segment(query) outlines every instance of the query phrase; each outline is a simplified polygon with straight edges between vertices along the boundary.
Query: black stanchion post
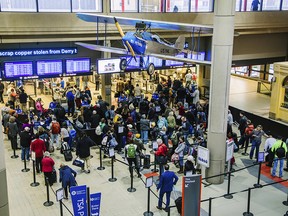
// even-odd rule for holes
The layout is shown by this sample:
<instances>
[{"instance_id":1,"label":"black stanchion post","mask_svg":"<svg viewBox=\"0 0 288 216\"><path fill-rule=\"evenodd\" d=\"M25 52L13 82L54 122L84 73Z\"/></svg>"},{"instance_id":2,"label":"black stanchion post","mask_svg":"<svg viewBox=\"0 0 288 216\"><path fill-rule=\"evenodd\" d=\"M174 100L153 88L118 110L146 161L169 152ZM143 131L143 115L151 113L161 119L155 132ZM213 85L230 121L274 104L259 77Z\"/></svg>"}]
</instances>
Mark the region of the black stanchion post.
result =
<instances>
[{"instance_id":1,"label":"black stanchion post","mask_svg":"<svg viewBox=\"0 0 288 216\"><path fill-rule=\"evenodd\" d=\"M111 178L107 179L111 182L113 182L117 181L117 178L114 177L114 159L115 158L111 157Z\"/></svg>"},{"instance_id":2,"label":"black stanchion post","mask_svg":"<svg viewBox=\"0 0 288 216\"><path fill-rule=\"evenodd\" d=\"M60 216L63 216L63 205L62 200L58 201L60 202Z\"/></svg>"},{"instance_id":3,"label":"black stanchion post","mask_svg":"<svg viewBox=\"0 0 288 216\"><path fill-rule=\"evenodd\" d=\"M101 147L99 147L100 153L99 151L100 155L100 167L97 167L98 170L103 170L106 168L102 166L102 152Z\"/></svg>"},{"instance_id":4,"label":"black stanchion post","mask_svg":"<svg viewBox=\"0 0 288 216\"><path fill-rule=\"evenodd\" d=\"M129 192L135 192L136 190L137 189L133 187L133 168L132 171L130 175L131 180L131 184L129 188L126 190ZM130 167L129 168L130 170Z\"/></svg>"},{"instance_id":5,"label":"black stanchion post","mask_svg":"<svg viewBox=\"0 0 288 216\"><path fill-rule=\"evenodd\" d=\"M257 188L261 188L262 186L260 183L261 172L262 162L259 162L258 176L257 183L258 184L254 184L254 187Z\"/></svg>"},{"instance_id":6,"label":"black stanchion post","mask_svg":"<svg viewBox=\"0 0 288 216\"><path fill-rule=\"evenodd\" d=\"M153 212L150 212L150 187L148 187L148 191L147 206L147 211L142 214L145 216L153 216Z\"/></svg>"},{"instance_id":7,"label":"black stanchion post","mask_svg":"<svg viewBox=\"0 0 288 216\"><path fill-rule=\"evenodd\" d=\"M170 216L170 212L171 208L169 205L168 209L167 216Z\"/></svg>"},{"instance_id":8,"label":"black stanchion post","mask_svg":"<svg viewBox=\"0 0 288 216\"><path fill-rule=\"evenodd\" d=\"M91 188L87 187L87 208L88 214L86 215L91 216L91 208L90 193L90 189Z\"/></svg>"},{"instance_id":9,"label":"black stanchion post","mask_svg":"<svg viewBox=\"0 0 288 216\"><path fill-rule=\"evenodd\" d=\"M24 169L21 170L22 172L26 172L31 171L29 170L31 169L27 168L26 159L26 150L24 150Z\"/></svg>"},{"instance_id":10,"label":"black stanchion post","mask_svg":"<svg viewBox=\"0 0 288 216\"><path fill-rule=\"evenodd\" d=\"M224 198L228 199L232 199L234 197L232 196L234 195L230 194L230 190L231 176L231 160L229 160L228 163L228 183L227 194L224 195Z\"/></svg>"},{"instance_id":11,"label":"black stanchion post","mask_svg":"<svg viewBox=\"0 0 288 216\"><path fill-rule=\"evenodd\" d=\"M209 201L209 214L208 212L209 216L213 215L212 214L212 199L210 196Z\"/></svg>"},{"instance_id":12,"label":"black stanchion post","mask_svg":"<svg viewBox=\"0 0 288 216\"><path fill-rule=\"evenodd\" d=\"M156 155L154 153L154 168L150 170L153 172L158 172L159 171L156 167Z\"/></svg>"},{"instance_id":13,"label":"black stanchion post","mask_svg":"<svg viewBox=\"0 0 288 216\"><path fill-rule=\"evenodd\" d=\"M14 147L13 149L13 155L10 157L13 159L15 159L19 157L20 156L16 155L16 151Z\"/></svg>"},{"instance_id":14,"label":"black stanchion post","mask_svg":"<svg viewBox=\"0 0 288 216\"><path fill-rule=\"evenodd\" d=\"M247 208L247 212L245 212L244 211L243 216L253 216L253 215L250 211L250 204L251 192L251 188L248 189L248 193Z\"/></svg>"},{"instance_id":15,"label":"black stanchion post","mask_svg":"<svg viewBox=\"0 0 288 216\"><path fill-rule=\"evenodd\" d=\"M49 182L47 177L45 177L46 188L47 194L47 201L46 201L42 204L47 207L52 206L54 204L51 200L50 202L49 195Z\"/></svg>"},{"instance_id":16,"label":"black stanchion post","mask_svg":"<svg viewBox=\"0 0 288 216\"><path fill-rule=\"evenodd\" d=\"M35 162L33 159L33 183L30 184L30 186L34 187L39 186L40 183L36 182L36 177L35 166Z\"/></svg>"}]
</instances>

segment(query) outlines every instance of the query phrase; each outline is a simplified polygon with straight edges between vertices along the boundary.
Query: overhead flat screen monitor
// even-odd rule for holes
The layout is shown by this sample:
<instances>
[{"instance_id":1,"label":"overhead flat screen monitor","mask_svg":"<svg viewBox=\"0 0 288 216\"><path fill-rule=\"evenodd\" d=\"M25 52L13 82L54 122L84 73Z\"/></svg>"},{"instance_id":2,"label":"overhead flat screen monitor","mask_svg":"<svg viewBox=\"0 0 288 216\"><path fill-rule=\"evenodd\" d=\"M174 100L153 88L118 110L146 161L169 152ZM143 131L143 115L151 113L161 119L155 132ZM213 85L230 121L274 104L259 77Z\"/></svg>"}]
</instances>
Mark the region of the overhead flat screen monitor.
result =
<instances>
[{"instance_id":1,"label":"overhead flat screen monitor","mask_svg":"<svg viewBox=\"0 0 288 216\"><path fill-rule=\"evenodd\" d=\"M4 62L4 77L7 79L15 79L29 76L33 76L33 62L31 61L19 61L17 62Z\"/></svg>"},{"instance_id":2,"label":"overhead flat screen monitor","mask_svg":"<svg viewBox=\"0 0 288 216\"><path fill-rule=\"evenodd\" d=\"M120 58L116 58L118 59L98 59L97 62L97 73L100 74L118 73L120 73L121 72L120 67Z\"/></svg>"},{"instance_id":3,"label":"overhead flat screen monitor","mask_svg":"<svg viewBox=\"0 0 288 216\"><path fill-rule=\"evenodd\" d=\"M56 77L62 75L63 71L63 69L62 60L41 60L36 62L37 69L36 70L38 76L41 77Z\"/></svg>"},{"instance_id":4,"label":"overhead flat screen monitor","mask_svg":"<svg viewBox=\"0 0 288 216\"><path fill-rule=\"evenodd\" d=\"M75 59L67 59L66 62L66 75L86 75L90 73L92 74L91 69L91 62L90 58L79 58Z\"/></svg>"}]
</instances>

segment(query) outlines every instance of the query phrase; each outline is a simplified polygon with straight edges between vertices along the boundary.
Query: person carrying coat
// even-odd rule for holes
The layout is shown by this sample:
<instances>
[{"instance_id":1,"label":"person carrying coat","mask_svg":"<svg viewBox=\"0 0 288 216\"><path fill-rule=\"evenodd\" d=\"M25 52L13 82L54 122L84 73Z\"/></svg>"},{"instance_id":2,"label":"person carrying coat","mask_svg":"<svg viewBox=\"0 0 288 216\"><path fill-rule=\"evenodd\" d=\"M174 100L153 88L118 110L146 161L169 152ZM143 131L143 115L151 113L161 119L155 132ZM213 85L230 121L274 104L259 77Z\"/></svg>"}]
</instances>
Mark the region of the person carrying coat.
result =
<instances>
[{"instance_id":1,"label":"person carrying coat","mask_svg":"<svg viewBox=\"0 0 288 216\"><path fill-rule=\"evenodd\" d=\"M75 179L77 174L73 169L66 165L62 163L60 166L59 173L60 179L58 180L62 183L62 187L64 190L65 195L64 199L68 199L68 188L69 186L69 191L71 186L76 186L77 184Z\"/></svg>"}]
</instances>

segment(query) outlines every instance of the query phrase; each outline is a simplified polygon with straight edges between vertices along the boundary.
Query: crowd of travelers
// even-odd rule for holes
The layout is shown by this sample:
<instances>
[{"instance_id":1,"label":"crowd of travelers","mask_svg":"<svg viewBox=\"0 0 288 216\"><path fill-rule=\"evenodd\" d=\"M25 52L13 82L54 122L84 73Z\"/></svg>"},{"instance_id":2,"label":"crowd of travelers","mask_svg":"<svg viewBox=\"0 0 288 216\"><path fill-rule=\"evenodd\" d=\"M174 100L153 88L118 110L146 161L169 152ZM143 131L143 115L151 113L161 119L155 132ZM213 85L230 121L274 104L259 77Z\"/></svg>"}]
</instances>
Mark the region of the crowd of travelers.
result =
<instances>
[{"instance_id":1,"label":"crowd of travelers","mask_svg":"<svg viewBox=\"0 0 288 216\"><path fill-rule=\"evenodd\" d=\"M118 104L110 105L98 94L96 101L92 104L92 97L90 89L86 86L83 91L77 86L72 86L67 83L65 88L61 88L66 101L65 105L58 99L54 99L46 109L40 97L37 99L34 107L27 108L27 95L22 87L18 88L11 86L8 93L8 102L2 109L2 122L6 133L11 143L11 149L22 148L21 160L30 160L31 151L35 153L35 160L37 173L44 172L45 177L49 178L49 185L54 184L52 177L54 162L50 155L55 150L59 150L68 158L67 150L75 151L77 157L84 161L85 166L80 167L84 173L90 173L90 146L99 145L106 155L110 155L108 150L113 149L127 159L131 176L135 167L138 177L141 177L142 159L144 159L148 149L151 149L150 153L154 154L160 169L160 176L164 171L164 166L171 160L179 169L178 174L195 174L198 168L195 164L198 146L207 147L206 134L208 123L208 113L209 103L207 99L200 104L200 93L192 72L188 70L185 79L171 78L159 80L159 76L154 78L157 87L150 100L142 94L142 90L138 84L134 87L130 81L117 83L115 96ZM255 128L242 112L240 113L239 128L241 137L238 142L237 135L232 129L234 122L232 114L228 110L227 133L227 140L235 140L235 151L244 148L246 153L251 140L252 144L249 157L252 159L256 148L256 160L263 135L269 137L266 141L265 150L270 155L267 165L271 166L274 160L273 173L274 177L279 157L280 165L279 177L283 176L282 171L285 157L280 157L277 153L277 149L284 148L284 153L287 153L286 143L275 139L271 141L271 134L265 133L260 124ZM75 185L76 171L62 163L60 170L60 177L67 198L67 187ZM183 159L187 154L187 160ZM94 132L88 134L87 131Z\"/></svg>"}]
</instances>

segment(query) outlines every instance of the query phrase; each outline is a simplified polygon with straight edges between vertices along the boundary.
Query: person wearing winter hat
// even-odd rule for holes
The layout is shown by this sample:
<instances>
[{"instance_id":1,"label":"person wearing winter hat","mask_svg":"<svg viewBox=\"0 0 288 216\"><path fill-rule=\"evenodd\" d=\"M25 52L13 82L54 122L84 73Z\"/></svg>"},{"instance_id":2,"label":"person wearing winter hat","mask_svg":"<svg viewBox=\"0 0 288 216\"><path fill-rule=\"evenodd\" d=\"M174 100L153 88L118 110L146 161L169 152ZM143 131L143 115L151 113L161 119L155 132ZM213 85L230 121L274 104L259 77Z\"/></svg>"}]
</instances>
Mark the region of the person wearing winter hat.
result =
<instances>
[{"instance_id":1,"label":"person wearing winter hat","mask_svg":"<svg viewBox=\"0 0 288 216\"><path fill-rule=\"evenodd\" d=\"M184 165L184 175L187 176L191 176L192 174L196 174L196 170L193 163L193 156L191 155L190 154L187 158L187 160Z\"/></svg>"}]
</instances>

